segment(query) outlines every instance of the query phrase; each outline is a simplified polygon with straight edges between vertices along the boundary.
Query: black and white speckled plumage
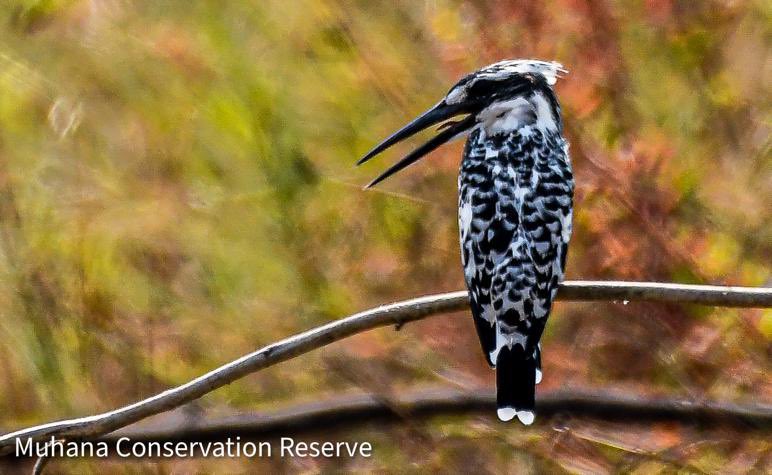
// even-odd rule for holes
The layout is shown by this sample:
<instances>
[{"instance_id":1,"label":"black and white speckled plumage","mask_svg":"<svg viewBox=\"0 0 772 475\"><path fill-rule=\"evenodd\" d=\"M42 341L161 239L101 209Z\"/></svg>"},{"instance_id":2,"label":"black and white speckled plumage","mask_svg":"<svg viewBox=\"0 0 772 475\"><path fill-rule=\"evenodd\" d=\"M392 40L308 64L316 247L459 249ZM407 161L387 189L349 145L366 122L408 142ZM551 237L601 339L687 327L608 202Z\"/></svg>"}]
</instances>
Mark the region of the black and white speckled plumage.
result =
<instances>
[{"instance_id":1,"label":"black and white speckled plumage","mask_svg":"<svg viewBox=\"0 0 772 475\"><path fill-rule=\"evenodd\" d=\"M459 222L461 251L465 280L469 290L474 321L487 360L497 371L498 415L503 421L518 417L525 425L533 422L535 386L541 379L539 342L565 269L567 249L572 229L573 179L566 141L563 137L559 105L552 89L562 69L559 64L539 61L504 61L482 69L460 80L439 104L375 148L363 161L417 130L459 114L469 114L464 120L444 124L442 133L384 173L375 183L415 161L452 136L468 134L459 175Z\"/></svg>"},{"instance_id":2,"label":"black and white speckled plumage","mask_svg":"<svg viewBox=\"0 0 772 475\"><path fill-rule=\"evenodd\" d=\"M482 346L489 363L496 367L498 354L505 345L516 352L519 345L524 355L535 359L534 385L541 379L538 344L559 284L563 280L568 243L571 231L573 181L566 143L558 131L543 131L527 125L518 129L487 137L484 130L475 130L468 139L459 177L459 219L462 255L465 278L469 290L474 318Z\"/></svg>"},{"instance_id":3,"label":"black and white speckled plumage","mask_svg":"<svg viewBox=\"0 0 772 475\"><path fill-rule=\"evenodd\" d=\"M535 370L532 384L530 373L519 385L537 384L541 379L539 342L559 284L563 279L572 223L573 181L567 143L563 137L559 108L547 80L537 80L521 94L505 100L518 105L498 114L493 122L483 123L470 133L464 152L459 177L459 221L463 267L477 330L489 365L496 366L502 349L512 352L517 359L531 359ZM525 394L514 411L502 411L500 394L500 418L507 419L516 414L525 424L533 420L532 394Z\"/></svg>"},{"instance_id":4,"label":"black and white speckled plumage","mask_svg":"<svg viewBox=\"0 0 772 475\"><path fill-rule=\"evenodd\" d=\"M502 343L496 343L495 333L500 332L508 344L516 344L533 351L540 337L559 283L563 279L567 249L571 230L573 180L565 141L557 131L544 132L528 125L516 130L489 138L482 129L474 131L467 141L459 177L459 219L462 255L465 279L470 291L475 318L483 322L480 336L490 364L495 366L496 355Z\"/></svg>"}]
</instances>

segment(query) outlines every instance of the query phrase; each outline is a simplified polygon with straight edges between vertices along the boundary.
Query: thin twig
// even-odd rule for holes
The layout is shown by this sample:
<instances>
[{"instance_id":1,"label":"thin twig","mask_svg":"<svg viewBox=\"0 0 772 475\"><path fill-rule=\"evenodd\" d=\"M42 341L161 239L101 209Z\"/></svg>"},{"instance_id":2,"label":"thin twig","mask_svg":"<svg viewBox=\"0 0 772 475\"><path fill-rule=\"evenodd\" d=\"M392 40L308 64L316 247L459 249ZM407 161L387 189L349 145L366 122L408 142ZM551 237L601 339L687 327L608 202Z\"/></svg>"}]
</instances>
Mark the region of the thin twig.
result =
<instances>
[{"instance_id":1,"label":"thin twig","mask_svg":"<svg viewBox=\"0 0 772 475\"><path fill-rule=\"evenodd\" d=\"M361 312L285 339L241 357L191 381L143 400L106 413L36 426L0 436L0 455L5 455L12 451L18 438L31 438L35 443L53 436L71 438L98 437L146 418L180 406L252 373L369 329L390 325L399 325L435 314L466 309L468 305L467 292L460 291L445 294L433 295L396 303ZM661 301L744 307L772 307L772 289L681 285L674 284L611 282L565 282L557 297L562 300L584 300L588 301L607 300L629 301L636 300Z\"/></svg>"},{"instance_id":2,"label":"thin twig","mask_svg":"<svg viewBox=\"0 0 772 475\"><path fill-rule=\"evenodd\" d=\"M42 475L45 468L51 460L51 457L41 456L37 460L33 467L31 474L34 475Z\"/></svg>"}]
</instances>

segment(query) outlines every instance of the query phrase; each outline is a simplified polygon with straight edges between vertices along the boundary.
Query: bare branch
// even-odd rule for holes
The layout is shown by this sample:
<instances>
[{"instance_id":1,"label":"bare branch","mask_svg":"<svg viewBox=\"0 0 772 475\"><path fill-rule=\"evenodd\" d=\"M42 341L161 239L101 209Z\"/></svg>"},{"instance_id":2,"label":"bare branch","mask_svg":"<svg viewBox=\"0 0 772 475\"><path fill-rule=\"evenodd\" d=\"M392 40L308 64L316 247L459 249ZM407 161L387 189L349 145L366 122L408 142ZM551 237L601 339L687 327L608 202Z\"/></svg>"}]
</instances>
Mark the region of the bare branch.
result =
<instances>
[{"instance_id":1,"label":"bare branch","mask_svg":"<svg viewBox=\"0 0 772 475\"><path fill-rule=\"evenodd\" d=\"M0 456L13 450L17 438L31 438L36 442L55 436L62 438L91 438L106 434L151 416L180 406L252 373L369 329L390 325L400 325L439 313L462 310L468 307L467 292L461 291L428 296L383 306L356 314L279 341L224 365L191 381L143 400L103 414L45 424L0 436ZM631 300L662 301L745 307L772 307L772 289L764 288L719 287L650 283L601 282L566 282L561 287L558 300Z\"/></svg>"},{"instance_id":2,"label":"bare branch","mask_svg":"<svg viewBox=\"0 0 772 475\"><path fill-rule=\"evenodd\" d=\"M133 443L151 442L218 441L238 437L247 440L263 440L291 436L307 436L371 424L401 423L406 417L415 422L436 416L480 414L494 420L495 394L488 392L471 392L440 388L411 391L385 399L383 393L341 395L309 403L297 404L272 412L247 412L204 421L177 414L154 425L120 430L111 435L87 440L105 442L113 448L121 438L128 438ZM687 424L707 424L727 426L740 431L772 431L772 405L707 402L696 403L672 398L641 398L631 394L575 390L562 390L540 395L537 402L538 422L570 426L570 421L562 419L562 415L599 420L641 422L666 421ZM118 454L114 449L107 452L112 455ZM559 417L557 421L548 420L554 416ZM522 430L522 426L515 424L516 430Z\"/></svg>"},{"instance_id":3,"label":"bare branch","mask_svg":"<svg viewBox=\"0 0 772 475\"><path fill-rule=\"evenodd\" d=\"M495 394L487 392L464 392L446 389L432 389L410 392L385 400L382 394L365 394L340 396L311 403L296 405L270 413L245 413L212 420L167 424L158 428L123 429L110 436L96 439L113 443L121 437L127 437L134 441L179 441L218 440L236 436L247 438L267 438L318 432L371 423L398 422L409 416L413 420L443 415L481 414L495 419ZM595 419L619 421L673 421L690 424L707 423L730 425L739 429L769 431L772 427L772 406L768 405L707 402L698 403L670 398L642 398L627 394L578 391L560 391L539 395L537 405L539 419L564 414Z\"/></svg>"},{"instance_id":4,"label":"bare branch","mask_svg":"<svg viewBox=\"0 0 772 475\"><path fill-rule=\"evenodd\" d=\"M572 301L647 301L697 304L724 307L752 307L767 308L772 307L772 288L756 288L723 286L691 285L665 283L598 281L570 281L563 284L560 289L558 296L558 300Z\"/></svg>"}]
</instances>

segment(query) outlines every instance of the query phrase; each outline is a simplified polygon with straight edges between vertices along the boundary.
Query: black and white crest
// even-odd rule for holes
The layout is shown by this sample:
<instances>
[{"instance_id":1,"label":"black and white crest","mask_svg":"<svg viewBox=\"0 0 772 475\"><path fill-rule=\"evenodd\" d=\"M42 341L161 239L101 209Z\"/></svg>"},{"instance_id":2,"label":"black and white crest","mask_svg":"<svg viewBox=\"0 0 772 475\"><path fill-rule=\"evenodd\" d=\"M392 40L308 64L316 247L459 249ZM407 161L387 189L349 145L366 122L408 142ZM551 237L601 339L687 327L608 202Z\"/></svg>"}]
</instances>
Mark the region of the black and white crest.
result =
<instances>
[{"instance_id":1,"label":"black and white crest","mask_svg":"<svg viewBox=\"0 0 772 475\"><path fill-rule=\"evenodd\" d=\"M568 243L571 235L574 185L567 144L563 137L560 109L552 87L563 70L558 63L527 60L496 63L467 76L454 85L441 102L389 138L362 159L360 164L395 143L427 127L459 115L466 117L443 124L439 134L400 161L371 183L375 184L419 159L446 141L463 133L468 136L459 173L459 225L462 262L476 328L487 360L497 371L498 418L509 421L516 416L525 425L534 421L535 386L541 379L540 339L559 285L564 276Z\"/></svg>"}]
</instances>

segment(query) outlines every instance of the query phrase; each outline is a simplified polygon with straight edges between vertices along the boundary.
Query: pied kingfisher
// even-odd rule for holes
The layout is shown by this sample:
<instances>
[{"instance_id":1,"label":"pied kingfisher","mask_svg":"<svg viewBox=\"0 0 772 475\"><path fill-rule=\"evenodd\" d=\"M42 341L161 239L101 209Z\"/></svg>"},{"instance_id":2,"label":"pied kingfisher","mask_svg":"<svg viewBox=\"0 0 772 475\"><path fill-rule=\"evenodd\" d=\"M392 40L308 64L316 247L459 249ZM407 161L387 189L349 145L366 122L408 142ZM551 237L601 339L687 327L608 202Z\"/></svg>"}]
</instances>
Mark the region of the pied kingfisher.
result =
<instances>
[{"instance_id":1,"label":"pied kingfisher","mask_svg":"<svg viewBox=\"0 0 772 475\"><path fill-rule=\"evenodd\" d=\"M444 143L459 136L467 136L459 177L459 224L462 262L475 325L487 361L496 371L498 417L505 422L516 417L528 426L534 421L535 387L541 380L540 339L559 285L564 276L568 243L571 235L574 184L567 143L563 136L560 108L552 87L564 70L559 63L531 60L509 60L492 64L461 79L439 103L378 145L360 160L361 164L398 142L424 129L457 116L462 117L442 123L437 135L402 159L370 183L369 188L418 160Z\"/></svg>"}]
</instances>

